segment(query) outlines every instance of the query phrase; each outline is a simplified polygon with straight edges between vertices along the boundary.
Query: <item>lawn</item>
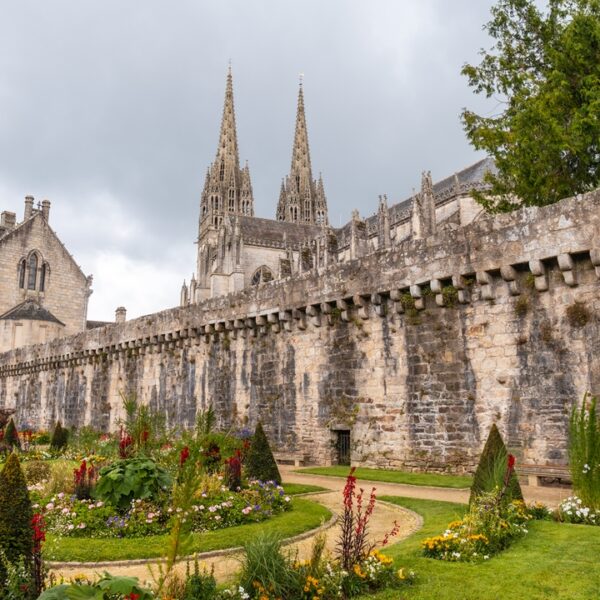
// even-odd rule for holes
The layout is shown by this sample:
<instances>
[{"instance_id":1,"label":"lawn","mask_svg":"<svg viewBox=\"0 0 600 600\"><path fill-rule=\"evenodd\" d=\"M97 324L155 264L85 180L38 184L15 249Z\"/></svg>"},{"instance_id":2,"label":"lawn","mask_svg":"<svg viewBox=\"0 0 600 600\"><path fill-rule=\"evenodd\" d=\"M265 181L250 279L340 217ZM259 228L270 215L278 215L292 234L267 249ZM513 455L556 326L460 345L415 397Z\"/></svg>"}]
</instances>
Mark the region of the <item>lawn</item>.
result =
<instances>
[{"instance_id":1,"label":"lawn","mask_svg":"<svg viewBox=\"0 0 600 600\"><path fill-rule=\"evenodd\" d=\"M428 473L419 473L394 470L358 467L355 472L356 477L363 480L414 485L419 486L431 486L453 488L469 488L473 479L469 476L464 476ZM295 471L301 473L340 477L347 477L350 468L346 466L331 466L329 467L315 467L305 468Z\"/></svg>"},{"instance_id":2,"label":"lawn","mask_svg":"<svg viewBox=\"0 0 600 600\"><path fill-rule=\"evenodd\" d=\"M599 597L600 583L600 527L564 524L548 521L531 522L527 536L517 541L507 550L482 564L450 563L421 557L420 541L426 537L441 533L449 522L464 512L464 505L443 502L383 496L381 499L410 508L424 517L424 527L414 535L388 549L386 553L393 557L397 566L414 570L417 575L415 584L411 587L385 591L368 596L369 600L430 600L545 600L550 598L568 600L590 600Z\"/></svg>"},{"instance_id":3,"label":"lawn","mask_svg":"<svg viewBox=\"0 0 600 600\"><path fill-rule=\"evenodd\" d=\"M295 495L313 493L329 491L325 488L318 486L305 484L291 483L285 483L285 481L282 485L286 494L291 495Z\"/></svg>"},{"instance_id":4,"label":"lawn","mask_svg":"<svg viewBox=\"0 0 600 600\"><path fill-rule=\"evenodd\" d=\"M330 511L318 503L296 497L293 510L277 515L266 521L192 535L191 544L187 552L189 554L240 546L258 533L275 531L285 539L318 527L323 521L327 521L331 515ZM58 561L97 562L159 557L163 555L166 545L167 535L117 539L57 538L48 534L44 551L46 560Z\"/></svg>"}]
</instances>

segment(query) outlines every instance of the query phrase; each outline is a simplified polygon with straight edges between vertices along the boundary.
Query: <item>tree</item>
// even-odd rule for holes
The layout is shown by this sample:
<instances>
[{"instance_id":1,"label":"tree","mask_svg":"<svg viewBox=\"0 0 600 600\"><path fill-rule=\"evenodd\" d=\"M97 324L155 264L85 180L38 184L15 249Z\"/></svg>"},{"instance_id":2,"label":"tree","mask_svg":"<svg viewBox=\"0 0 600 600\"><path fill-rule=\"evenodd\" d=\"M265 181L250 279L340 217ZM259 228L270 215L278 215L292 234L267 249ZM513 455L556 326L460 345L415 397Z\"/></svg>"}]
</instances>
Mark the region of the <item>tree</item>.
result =
<instances>
[{"instance_id":1,"label":"tree","mask_svg":"<svg viewBox=\"0 0 600 600\"><path fill-rule=\"evenodd\" d=\"M508 453L501 435L496 425L494 423L491 428L485 445L480 457L471 488L469 504L479 495L483 492L492 491L495 487L502 488L508 465ZM515 500L524 500L516 472L513 471L509 480L506 492L506 497L508 501Z\"/></svg>"},{"instance_id":2,"label":"tree","mask_svg":"<svg viewBox=\"0 0 600 600\"><path fill-rule=\"evenodd\" d=\"M281 476L274 458L267 438L260 422L258 423L247 454L245 464L247 476L252 479L257 479L261 481L274 481L278 484L281 484Z\"/></svg>"},{"instance_id":3,"label":"tree","mask_svg":"<svg viewBox=\"0 0 600 600\"><path fill-rule=\"evenodd\" d=\"M4 434L3 441L5 446L10 450L16 448L21 449L20 440L19 441L18 431L14 422L13 418L11 417L6 427Z\"/></svg>"},{"instance_id":4,"label":"tree","mask_svg":"<svg viewBox=\"0 0 600 600\"><path fill-rule=\"evenodd\" d=\"M482 62L477 66L466 64L462 70L475 92L495 100L504 110L493 116L480 116L466 109L462 113L463 126L472 145L477 149L485 151L495 159L497 173L488 173L485 179L491 188L485 192L475 192L475 198L487 209L493 211L509 211L522 206L541 206L596 188L600 183L600 0L549 0L546 12L539 9L535 0L500 0L492 9L492 18L484 28L496 42L489 51L481 50Z\"/></svg>"},{"instance_id":5,"label":"tree","mask_svg":"<svg viewBox=\"0 0 600 600\"><path fill-rule=\"evenodd\" d=\"M59 451L64 449L67 447L68 441L69 433L68 429L62 427L61 422L57 421L52 437L50 445L51 449Z\"/></svg>"},{"instance_id":6,"label":"tree","mask_svg":"<svg viewBox=\"0 0 600 600\"><path fill-rule=\"evenodd\" d=\"M32 508L25 478L16 454L11 452L0 475L0 548L9 563L16 564L21 558L25 565L30 567L33 553ZM0 587L6 576L5 568L0 560Z\"/></svg>"}]
</instances>

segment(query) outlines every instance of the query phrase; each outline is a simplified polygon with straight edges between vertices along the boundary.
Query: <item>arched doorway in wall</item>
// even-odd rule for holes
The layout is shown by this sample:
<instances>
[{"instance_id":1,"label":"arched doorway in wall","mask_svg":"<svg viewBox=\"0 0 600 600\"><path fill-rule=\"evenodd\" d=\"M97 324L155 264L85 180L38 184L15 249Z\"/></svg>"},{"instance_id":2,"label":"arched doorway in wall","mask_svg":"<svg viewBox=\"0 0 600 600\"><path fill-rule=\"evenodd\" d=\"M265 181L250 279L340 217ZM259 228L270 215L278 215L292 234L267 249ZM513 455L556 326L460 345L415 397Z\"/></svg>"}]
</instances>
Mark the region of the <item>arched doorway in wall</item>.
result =
<instances>
[{"instance_id":1,"label":"arched doorway in wall","mask_svg":"<svg viewBox=\"0 0 600 600\"><path fill-rule=\"evenodd\" d=\"M267 266L263 265L256 270L252 276L251 281L251 285L259 285L260 283L264 283L273 280L273 275L271 270Z\"/></svg>"}]
</instances>

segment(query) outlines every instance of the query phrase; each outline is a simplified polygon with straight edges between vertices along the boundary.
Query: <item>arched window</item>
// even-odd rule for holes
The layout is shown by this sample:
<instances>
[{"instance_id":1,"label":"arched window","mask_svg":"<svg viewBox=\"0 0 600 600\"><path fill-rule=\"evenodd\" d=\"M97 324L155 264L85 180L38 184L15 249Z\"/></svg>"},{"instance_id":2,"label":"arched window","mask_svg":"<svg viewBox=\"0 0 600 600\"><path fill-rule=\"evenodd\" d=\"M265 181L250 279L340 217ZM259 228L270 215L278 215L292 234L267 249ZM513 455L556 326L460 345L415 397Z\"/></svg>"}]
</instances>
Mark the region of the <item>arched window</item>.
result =
<instances>
[{"instance_id":1,"label":"arched window","mask_svg":"<svg viewBox=\"0 0 600 600\"><path fill-rule=\"evenodd\" d=\"M296 175L296 184L297 192L300 192L300 176L298 175Z\"/></svg>"},{"instance_id":2,"label":"arched window","mask_svg":"<svg viewBox=\"0 0 600 600\"><path fill-rule=\"evenodd\" d=\"M232 187L228 192L229 198L229 211L231 212L235 212L235 191Z\"/></svg>"},{"instance_id":3,"label":"arched window","mask_svg":"<svg viewBox=\"0 0 600 600\"><path fill-rule=\"evenodd\" d=\"M37 277L38 261L37 255L35 253L30 256L29 261L28 288L30 290L35 290Z\"/></svg>"},{"instance_id":4,"label":"arched window","mask_svg":"<svg viewBox=\"0 0 600 600\"><path fill-rule=\"evenodd\" d=\"M256 270L251 279L251 285L255 286L256 285L273 280L273 276L271 271L268 267L263 265Z\"/></svg>"},{"instance_id":5,"label":"arched window","mask_svg":"<svg viewBox=\"0 0 600 600\"><path fill-rule=\"evenodd\" d=\"M19 280L19 288L24 290L25 284L26 262L26 261L27 260L23 259L22 259L19 264L19 270L18 274Z\"/></svg>"},{"instance_id":6,"label":"arched window","mask_svg":"<svg viewBox=\"0 0 600 600\"><path fill-rule=\"evenodd\" d=\"M42 266L40 274L39 291L44 292L45 290L48 271L49 271L48 266L45 262Z\"/></svg>"},{"instance_id":7,"label":"arched window","mask_svg":"<svg viewBox=\"0 0 600 600\"><path fill-rule=\"evenodd\" d=\"M220 170L219 177L220 181L224 181L225 167L223 159L220 164Z\"/></svg>"}]
</instances>

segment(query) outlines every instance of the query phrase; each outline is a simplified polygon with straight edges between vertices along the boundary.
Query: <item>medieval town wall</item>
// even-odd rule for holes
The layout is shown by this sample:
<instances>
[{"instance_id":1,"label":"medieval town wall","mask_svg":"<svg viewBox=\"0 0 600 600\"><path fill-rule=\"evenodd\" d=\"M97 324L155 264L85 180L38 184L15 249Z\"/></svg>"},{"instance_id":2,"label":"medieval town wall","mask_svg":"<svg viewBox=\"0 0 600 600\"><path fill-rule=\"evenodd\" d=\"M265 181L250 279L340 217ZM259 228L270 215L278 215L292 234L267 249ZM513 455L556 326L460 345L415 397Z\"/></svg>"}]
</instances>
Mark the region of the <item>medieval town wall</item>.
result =
<instances>
[{"instance_id":1,"label":"medieval town wall","mask_svg":"<svg viewBox=\"0 0 600 600\"><path fill-rule=\"evenodd\" d=\"M463 228L445 229L424 239L406 241L356 259L182 308L177 308L0 355L0 406L16 407L19 422L47 428L58 418L68 425L114 429L123 413L119 393L135 392L140 400L164 413L170 425L192 426L197 410L213 405L222 426L252 426L260 419L277 449L322 463L335 460L336 431L351 430L352 460L368 464L412 468L467 470L473 467L491 424L496 422L521 460L531 463L566 463L566 430L570 408L588 391L600 393L600 192L545 207L526 209L507 215L483 216Z\"/></svg>"}]
</instances>

